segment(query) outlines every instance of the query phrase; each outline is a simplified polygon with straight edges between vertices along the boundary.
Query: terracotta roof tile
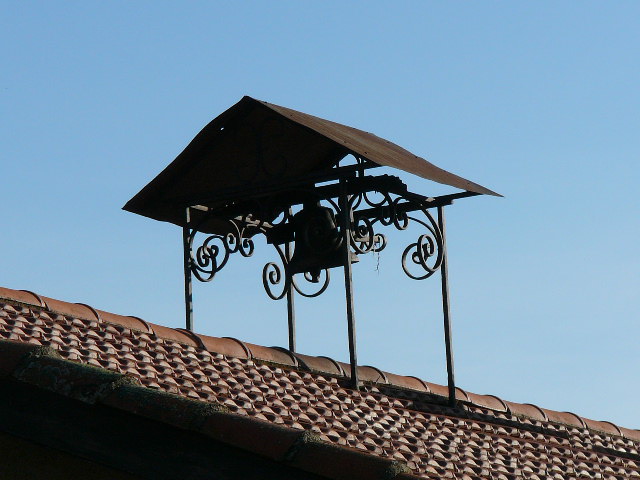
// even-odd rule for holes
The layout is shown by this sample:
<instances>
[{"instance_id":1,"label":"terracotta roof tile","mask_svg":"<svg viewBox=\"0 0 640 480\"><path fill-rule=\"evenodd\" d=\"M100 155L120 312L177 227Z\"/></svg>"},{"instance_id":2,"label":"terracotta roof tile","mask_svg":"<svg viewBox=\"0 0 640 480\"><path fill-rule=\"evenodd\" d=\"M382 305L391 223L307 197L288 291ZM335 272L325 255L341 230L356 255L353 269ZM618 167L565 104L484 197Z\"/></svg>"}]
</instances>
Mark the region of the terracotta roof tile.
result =
<instances>
[{"instance_id":1,"label":"terracotta roof tile","mask_svg":"<svg viewBox=\"0 0 640 480\"><path fill-rule=\"evenodd\" d=\"M63 302L22 291L0 290L0 338L12 341L0 341L0 377L9 377L87 401L96 402L205 434L226 443L331 478L450 478L454 479L577 478L640 478L640 432L581 417L458 390L459 408L453 409L446 405L447 388L415 378L386 373L374 367L360 367L360 377L365 382L360 392L349 389L345 380L348 365L323 357L312 357L225 338L210 337L148 323L136 318L112 314L83 305ZM64 382L51 385L51 376L44 373L54 366L63 372ZM59 384L66 384L69 388L61 392Z\"/></svg>"}]
</instances>

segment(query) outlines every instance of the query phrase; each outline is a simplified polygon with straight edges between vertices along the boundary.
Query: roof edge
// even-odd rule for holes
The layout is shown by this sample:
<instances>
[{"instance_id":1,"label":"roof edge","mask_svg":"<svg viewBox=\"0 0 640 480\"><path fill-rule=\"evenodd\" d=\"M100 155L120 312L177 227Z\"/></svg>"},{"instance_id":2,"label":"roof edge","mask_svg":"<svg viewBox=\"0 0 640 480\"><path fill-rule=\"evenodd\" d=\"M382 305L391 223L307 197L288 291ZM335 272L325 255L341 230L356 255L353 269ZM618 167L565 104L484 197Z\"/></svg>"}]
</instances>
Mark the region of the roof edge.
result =
<instances>
[{"instance_id":1,"label":"roof edge","mask_svg":"<svg viewBox=\"0 0 640 480\"><path fill-rule=\"evenodd\" d=\"M202 434L212 439L308 472L332 479L407 479L416 478L406 464L386 458L381 458L347 447L330 444L311 432L277 425L263 420L232 413L222 405L189 399L169 393L145 387L132 377L62 358L51 348L0 339L0 379L20 382L89 404L99 404L186 430Z\"/></svg>"}]
</instances>

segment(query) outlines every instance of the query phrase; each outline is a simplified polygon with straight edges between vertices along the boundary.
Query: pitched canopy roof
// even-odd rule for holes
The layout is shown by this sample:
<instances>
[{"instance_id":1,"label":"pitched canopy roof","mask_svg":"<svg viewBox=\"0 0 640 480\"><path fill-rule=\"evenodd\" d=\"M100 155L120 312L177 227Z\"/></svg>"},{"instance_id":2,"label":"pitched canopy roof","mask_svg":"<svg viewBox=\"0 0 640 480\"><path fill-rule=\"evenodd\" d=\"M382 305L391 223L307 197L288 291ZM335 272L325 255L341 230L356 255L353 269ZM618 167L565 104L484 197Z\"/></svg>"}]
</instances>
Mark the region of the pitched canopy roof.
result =
<instances>
[{"instance_id":1,"label":"pitched canopy roof","mask_svg":"<svg viewBox=\"0 0 640 480\"><path fill-rule=\"evenodd\" d=\"M184 207L200 204L207 205L212 199L237 196L239 192L255 191L266 186L308 181L319 175L326 175L341 159L350 154L366 159L377 165L395 168L433 181L480 194L500 195L484 187L447 171L389 141L367 132L246 96L242 100L217 117L202 130L177 158L125 205L126 210L156 219L184 225Z\"/></svg>"},{"instance_id":2,"label":"pitched canopy roof","mask_svg":"<svg viewBox=\"0 0 640 480\"><path fill-rule=\"evenodd\" d=\"M328 479L419 478L475 480L530 478L585 478L624 479L640 477L640 431L528 405L508 402L493 396L478 395L458 389L459 407L451 408L446 405L446 388L412 377L399 376L371 367L358 367L365 384L359 392L348 387L349 366L327 358L302 355L225 338L208 337L98 310L86 305L63 302L28 292L0 288L0 376L69 397L71 401L98 404L157 422L166 423L265 458Z\"/></svg>"}]
</instances>

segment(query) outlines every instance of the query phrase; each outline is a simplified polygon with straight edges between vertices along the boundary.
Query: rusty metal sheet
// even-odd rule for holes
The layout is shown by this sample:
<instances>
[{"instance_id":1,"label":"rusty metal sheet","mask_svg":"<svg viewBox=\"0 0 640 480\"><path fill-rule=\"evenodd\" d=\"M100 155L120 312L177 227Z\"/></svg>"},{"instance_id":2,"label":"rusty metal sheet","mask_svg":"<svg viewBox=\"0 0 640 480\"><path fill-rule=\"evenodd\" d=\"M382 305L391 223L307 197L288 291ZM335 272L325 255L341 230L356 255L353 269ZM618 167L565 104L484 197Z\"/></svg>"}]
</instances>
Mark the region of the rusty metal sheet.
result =
<instances>
[{"instance_id":1,"label":"rusty metal sheet","mask_svg":"<svg viewBox=\"0 0 640 480\"><path fill-rule=\"evenodd\" d=\"M284 107L260 101L265 106L297 123L305 126L332 140L338 144L380 165L396 168L429 180L477 193L497 196L501 195L487 188L438 167L424 159L387 140L370 133L351 127L320 118Z\"/></svg>"},{"instance_id":2,"label":"rusty metal sheet","mask_svg":"<svg viewBox=\"0 0 640 480\"><path fill-rule=\"evenodd\" d=\"M424 178L480 194L499 195L489 189L444 170L384 139L360 130L245 96L236 104L210 122L192 141L178 157L124 206L125 210L159 220L184 225L184 207L197 204L212 205L205 200L225 193L255 191L267 185L278 185L315 175L328 174L341 159L350 154L363 157L376 164L396 168Z\"/></svg>"}]
</instances>

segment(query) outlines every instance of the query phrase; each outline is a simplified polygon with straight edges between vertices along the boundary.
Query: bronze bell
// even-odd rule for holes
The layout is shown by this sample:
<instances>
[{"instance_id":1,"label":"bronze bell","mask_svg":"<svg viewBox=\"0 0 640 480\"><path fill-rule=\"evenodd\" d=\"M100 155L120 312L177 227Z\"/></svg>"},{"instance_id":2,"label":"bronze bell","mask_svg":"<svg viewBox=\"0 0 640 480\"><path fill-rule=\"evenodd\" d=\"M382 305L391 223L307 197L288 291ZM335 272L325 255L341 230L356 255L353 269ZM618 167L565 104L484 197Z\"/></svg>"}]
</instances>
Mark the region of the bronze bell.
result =
<instances>
[{"instance_id":1,"label":"bronze bell","mask_svg":"<svg viewBox=\"0 0 640 480\"><path fill-rule=\"evenodd\" d=\"M292 220L295 242L295 250L289 265L291 274L308 272L312 282L318 282L321 274L322 270L344 265L343 255L341 251L342 237L337 225L334 213L330 208L321 206L317 204L305 204L302 210L294 215ZM357 257L350 252L353 262L357 261Z\"/></svg>"}]
</instances>

